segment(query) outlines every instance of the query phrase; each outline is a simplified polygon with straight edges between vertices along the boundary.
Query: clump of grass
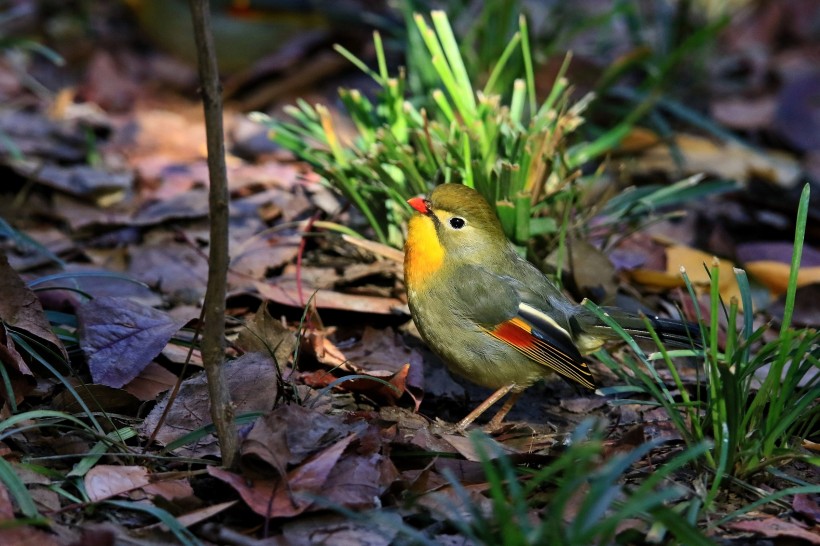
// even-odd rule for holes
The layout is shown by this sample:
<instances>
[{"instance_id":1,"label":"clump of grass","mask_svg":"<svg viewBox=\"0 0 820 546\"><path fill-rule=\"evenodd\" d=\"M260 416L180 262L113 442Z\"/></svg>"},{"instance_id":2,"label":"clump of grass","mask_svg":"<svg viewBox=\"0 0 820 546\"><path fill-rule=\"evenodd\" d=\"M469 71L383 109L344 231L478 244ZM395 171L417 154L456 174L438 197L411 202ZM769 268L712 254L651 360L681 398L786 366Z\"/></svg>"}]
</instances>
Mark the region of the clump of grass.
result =
<instances>
[{"instance_id":1,"label":"clump of grass","mask_svg":"<svg viewBox=\"0 0 820 546\"><path fill-rule=\"evenodd\" d=\"M404 236L400 228L410 211L405 201L412 196L427 192L435 182L460 182L477 189L495 206L508 237L522 246L531 236L558 230L549 207L572 198L571 186L580 175L579 166L611 149L627 131L630 125L618 125L592 141L570 145L570 136L584 123L583 114L592 96L571 105L565 63L546 98L539 102L535 95L533 65L526 20L521 16L518 31L511 37L482 88L471 81L448 18L442 11L433 11L429 21L417 14L413 18L426 61L437 80L426 96L406 96L407 76L404 70L395 75L389 74L381 37L373 34L379 68L375 72L344 48L336 49L373 78L380 88L374 102L357 90L341 89L339 95L357 131L348 146L336 131L330 111L323 105L312 106L303 101L287 110L295 123L279 122L257 113L255 117L268 123L274 140L314 166L315 170L360 210L379 241L396 246L402 245ZM501 85L507 78L504 73L512 56L520 54L524 73L516 75L508 101ZM416 65L421 64L419 51L412 52Z\"/></svg>"},{"instance_id":2,"label":"clump of grass","mask_svg":"<svg viewBox=\"0 0 820 546\"><path fill-rule=\"evenodd\" d=\"M661 539L667 534L688 545L711 544L697 529L694 522L668 507L667 502L677 501L680 508L685 505L686 490L673 484L671 478L675 472L698 458L705 450L705 446L694 446L674 456L639 482L632 485L625 485L625 475L630 468L660 445L659 441L646 443L632 450L604 458L603 432L595 429L590 420L578 427L569 440L567 448L555 461L540 469L519 471L503 453L491 453L492 443L473 437L488 481L491 504L491 514L484 513L475 505L455 478L449 480L468 509L469 518L454 517L452 521L461 533L479 544L530 545L543 544L584 545L613 543L621 523L632 518L641 519L655 527L649 532Z\"/></svg>"},{"instance_id":3,"label":"clump of grass","mask_svg":"<svg viewBox=\"0 0 820 546\"><path fill-rule=\"evenodd\" d=\"M378 91L372 99L356 89L339 89L340 98L355 130L347 139L339 133L330 110L322 104L311 105L301 100L285 110L293 121L279 121L258 113L251 115L269 126L272 139L311 164L320 176L360 210L377 241L400 248L404 240L403 224L411 212L405 200L428 191L437 183L458 182L476 188L494 206L507 236L521 248L534 236L549 236L560 246L571 226L585 225L583 221L571 222L580 209L572 205L600 173L583 174L580 167L610 152L651 107L655 99L640 101L610 128L595 128L580 134L585 125L584 113L596 98L592 93L573 103L570 99L571 87L565 76L570 59L568 55L545 98L536 97L533 54L527 20L521 15L515 28L514 2L494 8L488 3L477 16L480 21L492 17L504 22L500 27L514 30L508 38L501 33L489 41L476 39L478 31L470 27L457 38L444 11L432 11L429 20L405 7L407 27L407 58L412 74L402 69L391 75L380 34L373 34L378 67L374 70L341 46L336 49L377 83ZM668 204L727 190L729 183L697 184L694 180L665 189L656 187L640 192L640 203L648 206L616 210L623 202L608 209L633 218L638 210L644 217L656 201ZM472 40L483 45L471 53L465 45ZM599 207L585 207L584 217L594 215Z\"/></svg>"},{"instance_id":4,"label":"clump of grass","mask_svg":"<svg viewBox=\"0 0 820 546\"><path fill-rule=\"evenodd\" d=\"M626 333L621 333L633 352L620 363L602 351L601 358L628 386L606 389L611 393L638 392L649 395L649 400L619 400L618 403L646 403L664 407L687 444L696 446L707 440L713 443L703 460L713 478L704 502L708 507L721 491L727 479L748 479L790 460L803 459L819 464L820 460L801 450L800 441L816 433L820 412L820 376L816 372L820 363L820 333L813 329L792 329L791 322L809 203L809 187L805 186L798 210L790 280L786 296L785 311L778 338L765 344L761 340L766 327L754 329L752 322L752 303L750 286L744 270L736 270L744 310L743 321L739 324L739 304L732 300L726 309L723 305L718 291L719 267L711 266L711 313L703 337L704 351L668 351L656 337L659 353L648 357ZM682 381L672 361L672 356L694 356L702 360L704 372L695 388L697 394L691 395ZM670 372L678 394L674 394L660 378L652 361L660 359ZM722 313L726 318L728 335L724 347L718 345L718 319ZM617 326L593 305L587 304L617 331ZM696 294L685 276L692 299Z\"/></svg>"}]
</instances>

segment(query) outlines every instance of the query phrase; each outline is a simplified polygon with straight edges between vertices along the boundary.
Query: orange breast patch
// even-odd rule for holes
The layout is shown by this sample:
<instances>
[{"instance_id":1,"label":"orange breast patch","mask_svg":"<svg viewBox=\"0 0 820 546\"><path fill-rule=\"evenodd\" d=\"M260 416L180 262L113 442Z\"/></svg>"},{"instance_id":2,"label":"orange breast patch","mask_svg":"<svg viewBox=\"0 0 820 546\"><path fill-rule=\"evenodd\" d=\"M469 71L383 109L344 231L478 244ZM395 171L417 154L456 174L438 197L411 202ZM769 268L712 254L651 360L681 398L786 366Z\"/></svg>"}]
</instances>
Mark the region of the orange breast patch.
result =
<instances>
[{"instance_id":1,"label":"orange breast patch","mask_svg":"<svg viewBox=\"0 0 820 546\"><path fill-rule=\"evenodd\" d=\"M405 246L405 258L404 263L406 284L413 289L424 289L424 283L428 281L430 277L440 269L444 260L444 250L438 239L433 220L429 217L421 215L414 215L410 220L408 226L408 236Z\"/></svg>"}]
</instances>

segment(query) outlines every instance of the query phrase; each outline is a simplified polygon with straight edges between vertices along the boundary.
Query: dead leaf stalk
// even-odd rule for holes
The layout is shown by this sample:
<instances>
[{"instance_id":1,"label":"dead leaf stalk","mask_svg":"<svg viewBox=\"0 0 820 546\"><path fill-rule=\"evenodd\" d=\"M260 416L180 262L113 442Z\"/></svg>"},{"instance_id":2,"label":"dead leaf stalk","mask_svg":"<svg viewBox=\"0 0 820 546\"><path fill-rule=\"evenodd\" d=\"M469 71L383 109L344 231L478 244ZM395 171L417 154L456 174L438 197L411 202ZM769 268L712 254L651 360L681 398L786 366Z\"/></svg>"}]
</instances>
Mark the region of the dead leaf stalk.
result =
<instances>
[{"instance_id":1,"label":"dead leaf stalk","mask_svg":"<svg viewBox=\"0 0 820 546\"><path fill-rule=\"evenodd\" d=\"M228 192L222 117L221 88L213 39L210 29L210 8L207 0L189 0L198 56L198 65L205 121L210 184L209 191L210 243L208 280L204 304L205 308L202 347L202 355L209 386L211 414L219 440L223 465L228 468L234 467L237 460L238 450L238 438L234 417L234 409L222 367L225 350L225 305L228 262Z\"/></svg>"}]
</instances>

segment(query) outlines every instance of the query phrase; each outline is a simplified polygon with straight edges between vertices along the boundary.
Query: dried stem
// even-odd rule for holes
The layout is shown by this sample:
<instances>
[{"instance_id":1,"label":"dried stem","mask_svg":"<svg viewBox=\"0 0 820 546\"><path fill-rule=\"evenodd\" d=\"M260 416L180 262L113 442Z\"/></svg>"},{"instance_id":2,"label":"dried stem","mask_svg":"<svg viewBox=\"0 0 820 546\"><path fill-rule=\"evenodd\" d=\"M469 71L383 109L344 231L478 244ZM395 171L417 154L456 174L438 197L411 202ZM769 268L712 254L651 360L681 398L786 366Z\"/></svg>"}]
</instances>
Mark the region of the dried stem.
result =
<instances>
[{"instance_id":1,"label":"dried stem","mask_svg":"<svg viewBox=\"0 0 820 546\"><path fill-rule=\"evenodd\" d=\"M231 401L222 366L225 352L225 304L228 262L228 193L222 118L221 88L216 59L216 54L210 29L210 9L208 0L189 0L198 55L198 63L206 130L210 184L209 197L210 232L209 272L206 292L202 346L202 355L209 385L211 414L219 440L223 466L230 468L235 466L238 452L238 439L234 416L235 408Z\"/></svg>"}]
</instances>

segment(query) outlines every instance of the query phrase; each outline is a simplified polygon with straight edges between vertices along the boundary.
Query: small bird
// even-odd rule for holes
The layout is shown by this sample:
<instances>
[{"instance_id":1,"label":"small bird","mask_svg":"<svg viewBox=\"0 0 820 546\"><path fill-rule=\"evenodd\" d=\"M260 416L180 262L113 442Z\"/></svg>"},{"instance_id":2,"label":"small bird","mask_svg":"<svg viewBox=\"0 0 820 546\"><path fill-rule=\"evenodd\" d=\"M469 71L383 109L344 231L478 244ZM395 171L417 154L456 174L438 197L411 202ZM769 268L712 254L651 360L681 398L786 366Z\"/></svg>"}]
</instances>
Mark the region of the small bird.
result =
<instances>
[{"instance_id":1,"label":"small bird","mask_svg":"<svg viewBox=\"0 0 820 546\"><path fill-rule=\"evenodd\" d=\"M405 282L411 315L423 339L443 360L450 371L479 385L497 390L455 426L462 431L491 406L508 393L513 393L487 426L491 430L498 427L524 390L554 372L589 389L594 389L594 379L583 356L598 349L608 340L618 338L617 334L588 309L569 300L551 280L518 253L506 236L491 206L477 191L460 184L450 183L436 187L427 198L416 197L407 201L417 212L409 221L404 260ZM697 325L653 317L649 321L662 340L686 345L700 338ZM649 337L643 318L618 309L606 308L606 312L627 331L638 337Z\"/></svg>"}]
</instances>

